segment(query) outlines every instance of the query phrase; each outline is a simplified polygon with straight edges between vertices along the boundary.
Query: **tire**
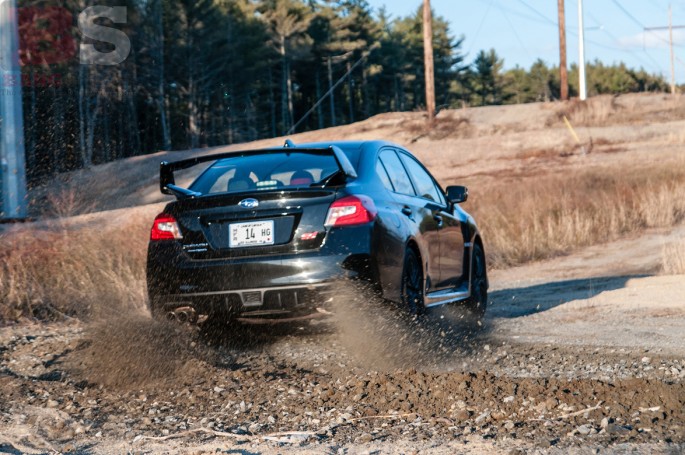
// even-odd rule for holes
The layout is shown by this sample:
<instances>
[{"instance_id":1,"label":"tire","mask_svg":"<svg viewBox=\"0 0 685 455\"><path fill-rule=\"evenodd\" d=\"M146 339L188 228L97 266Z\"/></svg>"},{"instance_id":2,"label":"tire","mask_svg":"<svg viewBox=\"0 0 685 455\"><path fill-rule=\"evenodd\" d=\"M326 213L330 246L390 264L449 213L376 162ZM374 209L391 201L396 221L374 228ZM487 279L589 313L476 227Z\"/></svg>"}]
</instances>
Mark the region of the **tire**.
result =
<instances>
[{"instance_id":1,"label":"tire","mask_svg":"<svg viewBox=\"0 0 685 455\"><path fill-rule=\"evenodd\" d=\"M471 295L466 305L468 310L473 314L480 317L484 315L486 310L488 297L487 286L487 277L485 257L483 250L478 244L474 244L471 265L471 280L470 285L471 291Z\"/></svg>"},{"instance_id":2,"label":"tire","mask_svg":"<svg viewBox=\"0 0 685 455\"><path fill-rule=\"evenodd\" d=\"M421 262L417 254L411 249L407 249L404 260L401 286L402 308L407 309L410 315L418 316L425 312L423 282L423 274Z\"/></svg>"}]
</instances>

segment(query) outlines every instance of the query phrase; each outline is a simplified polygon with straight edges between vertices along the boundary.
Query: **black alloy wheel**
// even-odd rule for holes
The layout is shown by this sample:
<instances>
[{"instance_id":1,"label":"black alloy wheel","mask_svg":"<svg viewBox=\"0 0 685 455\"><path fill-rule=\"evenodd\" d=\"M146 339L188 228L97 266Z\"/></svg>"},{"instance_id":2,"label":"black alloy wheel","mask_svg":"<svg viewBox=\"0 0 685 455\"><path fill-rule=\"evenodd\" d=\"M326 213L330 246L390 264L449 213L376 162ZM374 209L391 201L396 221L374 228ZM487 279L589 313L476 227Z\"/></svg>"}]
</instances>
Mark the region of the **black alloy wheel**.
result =
<instances>
[{"instance_id":1,"label":"black alloy wheel","mask_svg":"<svg viewBox=\"0 0 685 455\"><path fill-rule=\"evenodd\" d=\"M485 256L482 248L479 244L474 244L473 249L471 269L471 296L467 304L468 309L475 315L480 316L484 316L486 309L488 296L487 287L486 269Z\"/></svg>"},{"instance_id":2,"label":"black alloy wheel","mask_svg":"<svg viewBox=\"0 0 685 455\"><path fill-rule=\"evenodd\" d=\"M401 291L403 308L407 308L411 315L422 315L425 311L423 285L423 274L421 262L413 249L407 249L405 255L402 279L402 287Z\"/></svg>"}]
</instances>

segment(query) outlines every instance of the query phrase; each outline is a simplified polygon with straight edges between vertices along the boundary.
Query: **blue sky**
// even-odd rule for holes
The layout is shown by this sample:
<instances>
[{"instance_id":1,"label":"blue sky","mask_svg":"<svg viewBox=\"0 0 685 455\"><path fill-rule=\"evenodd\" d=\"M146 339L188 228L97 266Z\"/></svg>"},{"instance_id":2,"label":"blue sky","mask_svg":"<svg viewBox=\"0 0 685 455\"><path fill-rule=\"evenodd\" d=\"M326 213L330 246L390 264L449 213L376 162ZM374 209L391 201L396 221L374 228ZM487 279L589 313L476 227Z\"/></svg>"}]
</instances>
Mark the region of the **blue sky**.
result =
<instances>
[{"instance_id":1,"label":"blue sky","mask_svg":"<svg viewBox=\"0 0 685 455\"><path fill-rule=\"evenodd\" d=\"M494 48L505 61L505 67L510 68L517 65L528 68L536 59L541 58L547 62L557 64L559 59L557 19L557 0L431 0L434 11L448 20L452 34L465 37L462 49L467 61L471 62L479 50ZM585 28L586 61L600 60L608 64L623 61L629 66L637 68L642 67L650 72L662 74L670 81L670 57L668 45L668 31L644 31L643 27L668 26L668 0L583 0ZM578 0L566 0L567 46L569 64L578 61ZM391 17L405 16L413 13L422 4L422 0L368 0L375 10L385 5ZM676 80L680 83L685 83L685 29L675 29L674 34L676 61ZM685 26L685 0L672 0L673 24Z\"/></svg>"}]
</instances>

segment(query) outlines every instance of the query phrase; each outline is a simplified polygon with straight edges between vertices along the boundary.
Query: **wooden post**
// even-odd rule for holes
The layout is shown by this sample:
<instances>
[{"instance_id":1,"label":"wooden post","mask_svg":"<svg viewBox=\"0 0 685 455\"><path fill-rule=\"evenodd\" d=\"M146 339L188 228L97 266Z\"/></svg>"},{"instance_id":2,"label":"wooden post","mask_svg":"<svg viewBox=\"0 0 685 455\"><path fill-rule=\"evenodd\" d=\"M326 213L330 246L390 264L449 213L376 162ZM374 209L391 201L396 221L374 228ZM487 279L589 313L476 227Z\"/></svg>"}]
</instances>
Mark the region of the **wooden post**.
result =
<instances>
[{"instance_id":1,"label":"wooden post","mask_svg":"<svg viewBox=\"0 0 685 455\"><path fill-rule=\"evenodd\" d=\"M433 44L432 16L430 0L424 0L423 21L424 43L425 76L426 96L426 106L429 120L432 121L434 118L436 109L435 94L434 67Z\"/></svg>"},{"instance_id":2,"label":"wooden post","mask_svg":"<svg viewBox=\"0 0 685 455\"><path fill-rule=\"evenodd\" d=\"M564 0L558 0L559 35L560 57L560 94L561 100L565 101L569 99L568 86L567 55L565 17L565 11Z\"/></svg>"}]
</instances>

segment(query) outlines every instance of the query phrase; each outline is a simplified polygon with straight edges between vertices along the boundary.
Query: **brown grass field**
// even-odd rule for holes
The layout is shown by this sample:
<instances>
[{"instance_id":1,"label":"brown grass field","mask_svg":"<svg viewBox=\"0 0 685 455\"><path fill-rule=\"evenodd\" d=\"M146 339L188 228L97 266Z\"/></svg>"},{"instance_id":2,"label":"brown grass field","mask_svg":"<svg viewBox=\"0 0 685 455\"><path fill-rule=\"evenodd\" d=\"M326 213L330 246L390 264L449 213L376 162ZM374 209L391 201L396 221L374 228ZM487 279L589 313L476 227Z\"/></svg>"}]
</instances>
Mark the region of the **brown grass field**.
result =
<instances>
[{"instance_id":1,"label":"brown grass field","mask_svg":"<svg viewBox=\"0 0 685 455\"><path fill-rule=\"evenodd\" d=\"M476 218L482 230L491 268L503 268L560 255L588 246L642 233L649 228L671 228L685 221L685 98L657 94L597 97L584 104L576 102L485 107L441 112L433 125L428 125L422 113L398 113L381 115L357 124L292 136L295 142L332 139L389 139L409 148L426 164L443 185L468 184L471 196L465 206ZM38 222L4 227L0 234L0 321L11 322L26 317L44 319L85 316L95 311L92 302L117 301L120 309L142 309L145 298L144 262L149 225L167 197L158 193L158 165L162 159L178 159L210 150L162 152L98 166L62 177L31 192L31 209ZM685 247L676 243L664 246L664 272L685 274ZM283 138L215 149L210 152L278 145ZM575 128L579 142L563 122L565 116Z\"/></svg>"}]
</instances>

